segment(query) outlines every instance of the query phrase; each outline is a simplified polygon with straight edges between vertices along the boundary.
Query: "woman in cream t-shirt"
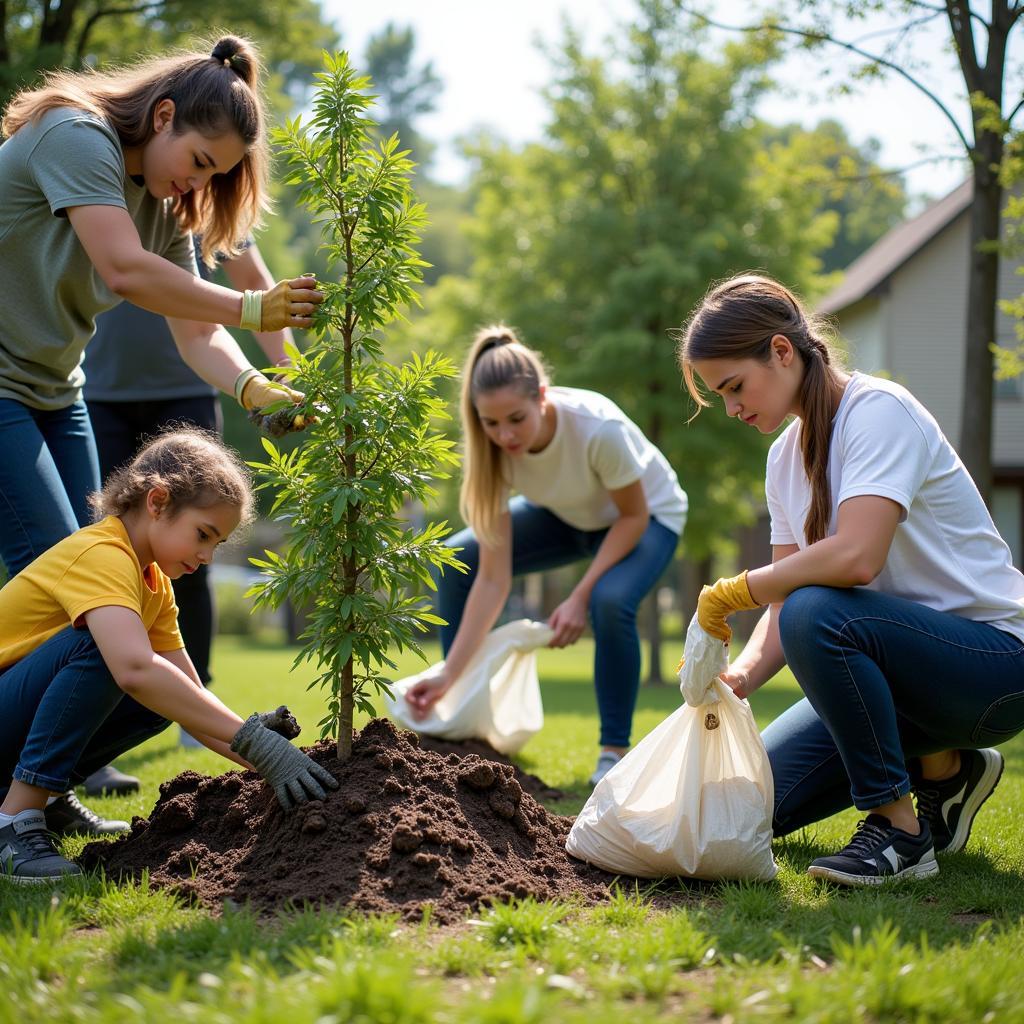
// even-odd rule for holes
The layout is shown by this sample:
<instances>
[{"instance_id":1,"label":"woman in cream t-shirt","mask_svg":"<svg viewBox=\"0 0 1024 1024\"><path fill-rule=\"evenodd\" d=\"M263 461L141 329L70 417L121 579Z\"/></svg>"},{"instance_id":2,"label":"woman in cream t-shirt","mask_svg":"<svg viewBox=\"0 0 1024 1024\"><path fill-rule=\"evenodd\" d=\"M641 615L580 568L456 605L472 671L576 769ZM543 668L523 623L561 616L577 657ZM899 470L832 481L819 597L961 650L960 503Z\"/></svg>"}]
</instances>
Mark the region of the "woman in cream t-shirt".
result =
<instances>
[{"instance_id":1,"label":"woman in cream t-shirt","mask_svg":"<svg viewBox=\"0 0 1024 1024\"><path fill-rule=\"evenodd\" d=\"M931 414L901 384L839 368L822 327L778 281L747 274L714 287L690 319L680 346L680 362L691 394L705 405L694 376L722 397L727 414L767 435L795 417L771 447L765 476L774 561L703 589L696 617L707 633L729 642L728 615L741 609L768 606L753 635L722 678L745 698L787 664L806 696L767 727L764 737L774 778L774 832L781 836L853 805L865 814L850 842L837 854L814 859L808 874L846 885L872 886L896 878L924 878L939 872L936 854L957 852L966 845L976 813L998 784L1004 759L994 747L1024 730L1024 585L973 481Z\"/></svg>"},{"instance_id":2,"label":"woman in cream t-shirt","mask_svg":"<svg viewBox=\"0 0 1024 1024\"><path fill-rule=\"evenodd\" d=\"M470 572L446 574L439 582L439 614L448 622L441 632L446 661L434 677L421 681L406 694L415 714L424 716L459 677L496 620L508 596L513 576L557 567L586 559L593 560L579 583L551 615L552 647L565 647L580 638L590 614L595 638L594 676L601 723L601 750L591 782L595 784L621 757L628 746L640 671L640 647L636 619L639 602L649 593L672 558L685 522L687 499L666 459L612 401L591 391L549 386L540 357L502 326L480 331L468 356L463 379L462 414L465 448L461 510L470 527L450 540Z\"/></svg>"}]
</instances>

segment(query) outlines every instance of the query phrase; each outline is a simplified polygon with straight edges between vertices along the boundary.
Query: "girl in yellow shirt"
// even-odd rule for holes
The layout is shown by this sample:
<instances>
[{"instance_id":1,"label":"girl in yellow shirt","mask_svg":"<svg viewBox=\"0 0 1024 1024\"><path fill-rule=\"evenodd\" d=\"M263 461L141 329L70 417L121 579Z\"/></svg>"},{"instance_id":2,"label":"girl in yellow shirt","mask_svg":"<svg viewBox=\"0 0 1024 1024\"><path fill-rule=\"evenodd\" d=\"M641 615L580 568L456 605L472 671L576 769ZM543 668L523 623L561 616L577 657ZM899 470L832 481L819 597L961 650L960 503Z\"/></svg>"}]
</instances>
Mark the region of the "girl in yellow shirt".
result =
<instances>
[{"instance_id":1,"label":"girl in yellow shirt","mask_svg":"<svg viewBox=\"0 0 1024 1024\"><path fill-rule=\"evenodd\" d=\"M252 497L247 472L237 457L212 434L191 429L166 432L148 444L91 499L99 519L49 549L0 589L0 880L27 883L60 880L81 870L58 854L47 830L44 809L51 794L64 794L97 768L154 735L174 720L209 747L245 768L255 768L273 787L285 809L338 785L330 775L274 729L290 730L272 715L253 715L245 722L203 687L182 643L170 581L211 562L216 549L251 512Z\"/></svg>"}]
</instances>

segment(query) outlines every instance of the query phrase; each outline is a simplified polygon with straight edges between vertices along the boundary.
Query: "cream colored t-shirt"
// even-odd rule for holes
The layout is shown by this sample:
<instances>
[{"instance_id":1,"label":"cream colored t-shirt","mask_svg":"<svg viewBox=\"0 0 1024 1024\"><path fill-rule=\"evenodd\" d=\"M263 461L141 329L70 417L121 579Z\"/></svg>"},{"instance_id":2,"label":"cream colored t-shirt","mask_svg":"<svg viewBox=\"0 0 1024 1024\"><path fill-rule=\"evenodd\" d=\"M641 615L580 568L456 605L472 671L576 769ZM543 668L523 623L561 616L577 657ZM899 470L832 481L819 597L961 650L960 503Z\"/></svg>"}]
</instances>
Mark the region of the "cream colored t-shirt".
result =
<instances>
[{"instance_id":1,"label":"cream colored t-shirt","mask_svg":"<svg viewBox=\"0 0 1024 1024\"><path fill-rule=\"evenodd\" d=\"M889 498L901 507L901 516L883 570L867 588L913 601L928 608L987 623L1024 639L1024 576L1015 566L971 477L930 413L901 384L856 372L849 381L834 420L828 463L832 510L827 536L834 535L839 504L854 496L873 495ZM800 420L794 421L773 444L768 457L766 484L772 544L806 546L804 524L812 498L800 451Z\"/></svg>"},{"instance_id":2,"label":"cream colored t-shirt","mask_svg":"<svg viewBox=\"0 0 1024 1024\"><path fill-rule=\"evenodd\" d=\"M155 652L165 652L185 647L177 623L177 611L170 579L154 563L141 568L121 520L112 516L77 531L43 553L0 589L0 670L24 658L59 631L71 625L81 628L84 614L99 607L116 606L132 609L141 617Z\"/></svg>"},{"instance_id":3,"label":"cream colored t-shirt","mask_svg":"<svg viewBox=\"0 0 1024 1024\"><path fill-rule=\"evenodd\" d=\"M505 476L512 488L533 503L546 508L568 524L584 531L607 529L620 515L608 492L641 480L650 515L676 534L683 533L688 500L666 458L610 399L591 391L565 387L549 387L546 397L556 408L556 427L554 435L543 451L505 459Z\"/></svg>"}]
</instances>

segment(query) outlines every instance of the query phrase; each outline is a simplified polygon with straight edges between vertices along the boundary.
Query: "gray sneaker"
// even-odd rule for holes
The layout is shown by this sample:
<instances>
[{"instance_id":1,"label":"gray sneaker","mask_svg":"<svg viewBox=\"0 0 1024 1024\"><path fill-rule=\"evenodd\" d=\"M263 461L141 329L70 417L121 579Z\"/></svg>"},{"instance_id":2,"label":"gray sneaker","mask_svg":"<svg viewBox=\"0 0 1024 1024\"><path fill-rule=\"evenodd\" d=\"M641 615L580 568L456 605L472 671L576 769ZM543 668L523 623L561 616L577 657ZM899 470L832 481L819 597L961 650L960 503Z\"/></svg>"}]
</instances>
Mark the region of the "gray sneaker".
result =
<instances>
[{"instance_id":1,"label":"gray sneaker","mask_svg":"<svg viewBox=\"0 0 1024 1024\"><path fill-rule=\"evenodd\" d=\"M602 751L599 755L596 767L589 779L590 786L596 786L604 777L622 758L622 756L612 751Z\"/></svg>"},{"instance_id":2,"label":"gray sneaker","mask_svg":"<svg viewBox=\"0 0 1024 1024\"><path fill-rule=\"evenodd\" d=\"M0 829L0 880L20 884L39 884L63 881L69 877L81 874L81 868L57 854L53 835L47 831L44 814L37 810L27 810L15 815L12 823Z\"/></svg>"},{"instance_id":3,"label":"gray sneaker","mask_svg":"<svg viewBox=\"0 0 1024 1024\"><path fill-rule=\"evenodd\" d=\"M104 836L130 831L130 824L126 821L115 819L105 819L82 804L76 796L73 790L69 791L46 806L44 812L47 829L58 836L78 834L92 836Z\"/></svg>"},{"instance_id":4,"label":"gray sneaker","mask_svg":"<svg viewBox=\"0 0 1024 1024\"><path fill-rule=\"evenodd\" d=\"M110 794L119 795L127 795L138 791L140 787L139 781L136 777L125 774L112 765L108 765L88 775L83 784L87 796L102 796Z\"/></svg>"}]
</instances>

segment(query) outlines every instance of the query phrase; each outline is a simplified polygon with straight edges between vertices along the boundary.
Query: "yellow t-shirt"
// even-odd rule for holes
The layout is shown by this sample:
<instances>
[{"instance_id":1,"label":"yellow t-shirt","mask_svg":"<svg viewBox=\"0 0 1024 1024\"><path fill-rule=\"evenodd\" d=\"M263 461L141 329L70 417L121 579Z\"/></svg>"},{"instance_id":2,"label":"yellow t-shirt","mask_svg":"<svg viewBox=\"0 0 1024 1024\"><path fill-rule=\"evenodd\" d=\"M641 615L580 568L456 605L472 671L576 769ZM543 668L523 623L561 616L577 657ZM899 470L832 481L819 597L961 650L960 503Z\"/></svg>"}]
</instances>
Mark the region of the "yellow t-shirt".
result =
<instances>
[{"instance_id":1,"label":"yellow t-shirt","mask_svg":"<svg viewBox=\"0 0 1024 1024\"><path fill-rule=\"evenodd\" d=\"M57 632L71 625L81 629L85 612L111 605L128 608L140 615L155 652L165 652L185 647L177 623L177 611L170 580L155 563L142 569L120 518L110 516L69 536L42 554L0 589L0 670L24 658Z\"/></svg>"}]
</instances>

